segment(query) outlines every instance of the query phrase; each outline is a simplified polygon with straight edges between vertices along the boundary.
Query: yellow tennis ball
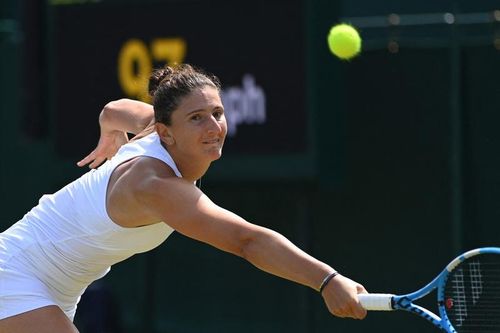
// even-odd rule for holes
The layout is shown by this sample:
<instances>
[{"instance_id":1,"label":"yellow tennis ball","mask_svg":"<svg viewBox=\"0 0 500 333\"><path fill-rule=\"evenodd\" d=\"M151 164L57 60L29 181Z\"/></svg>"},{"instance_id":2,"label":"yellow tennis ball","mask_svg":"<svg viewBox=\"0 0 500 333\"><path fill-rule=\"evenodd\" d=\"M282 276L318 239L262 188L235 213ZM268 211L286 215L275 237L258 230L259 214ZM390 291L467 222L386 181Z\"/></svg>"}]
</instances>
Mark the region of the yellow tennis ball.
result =
<instances>
[{"instance_id":1,"label":"yellow tennis ball","mask_svg":"<svg viewBox=\"0 0 500 333\"><path fill-rule=\"evenodd\" d=\"M348 24L343 23L333 26L330 30L327 39L329 48L332 53L338 57L342 59L346 60L350 59L355 56L361 51L361 47L362 41L360 36L357 30L352 26Z\"/></svg>"}]
</instances>

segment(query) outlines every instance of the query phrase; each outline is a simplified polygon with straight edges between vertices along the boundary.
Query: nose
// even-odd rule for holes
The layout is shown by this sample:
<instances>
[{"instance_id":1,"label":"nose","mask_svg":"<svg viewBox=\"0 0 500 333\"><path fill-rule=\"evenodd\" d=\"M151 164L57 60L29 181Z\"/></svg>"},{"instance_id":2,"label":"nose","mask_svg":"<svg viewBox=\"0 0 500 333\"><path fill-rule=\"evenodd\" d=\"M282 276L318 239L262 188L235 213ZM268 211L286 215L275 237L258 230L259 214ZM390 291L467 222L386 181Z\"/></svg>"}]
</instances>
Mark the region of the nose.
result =
<instances>
[{"instance_id":1,"label":"nose","mask_svg":"<svg viewBox=\"0 0 500 333\"><path fill-rule=\"evenodd\" d=\"M217 119L213 116L212 115L209 119L207 127L208 129L209 134L217 134L223 131L223 127L221 122L223 121Z\"/></svg>"}]
</instances>

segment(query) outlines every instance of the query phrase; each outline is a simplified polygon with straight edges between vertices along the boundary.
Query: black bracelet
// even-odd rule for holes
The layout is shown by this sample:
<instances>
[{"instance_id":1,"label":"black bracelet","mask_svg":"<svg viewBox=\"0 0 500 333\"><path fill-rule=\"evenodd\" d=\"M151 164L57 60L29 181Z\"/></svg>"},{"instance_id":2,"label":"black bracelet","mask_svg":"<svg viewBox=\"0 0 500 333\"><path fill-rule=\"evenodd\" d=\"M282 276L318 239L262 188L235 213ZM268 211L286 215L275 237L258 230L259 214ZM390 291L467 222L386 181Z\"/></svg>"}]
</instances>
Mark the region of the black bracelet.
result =
<instances>
[{"instance_id":1,"label":"black bracelet","mask_svg":"<svg viewBox=\"0 0 500 333\"><path fill-rule=\"evenodd\" d=\"M322 294L323 289L324 289L331 279L340 274L336 271L333 271L333 272L326 276L322 282L319 288L319 293Z\"/></svg>"}]
</instances>

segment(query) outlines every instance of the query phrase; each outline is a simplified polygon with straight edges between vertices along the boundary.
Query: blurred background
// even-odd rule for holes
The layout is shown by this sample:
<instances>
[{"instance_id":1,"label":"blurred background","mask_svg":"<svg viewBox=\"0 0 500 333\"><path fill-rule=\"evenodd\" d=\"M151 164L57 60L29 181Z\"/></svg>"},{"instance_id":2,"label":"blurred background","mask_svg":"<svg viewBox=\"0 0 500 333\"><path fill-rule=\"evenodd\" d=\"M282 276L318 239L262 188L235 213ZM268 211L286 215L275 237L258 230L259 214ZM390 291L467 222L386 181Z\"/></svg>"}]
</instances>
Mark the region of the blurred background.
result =
<instances>
[{"instance_id":1,"label":"blurred background","mask_svg":"<svg viewBox=\"0 0 500 333\"><path fill-rule=\"evenodd\" d=\"M233 1L225 0L50 0L2 0L0 4L0 39L1 191L0 230L4 230L23 216L44 193L52 193L87 170L78 168L75 163L93 149L99 136L98 115L106 102L125 97L148 101L144 87L150 71L167 63L190 62L218 75L224 84L223 99L227 112L230 131L223 158L216 162L203 180L202 188L215 202L252 222L277 230L305 250L362 284L371 292L406 293L427 284L458 253L479 246L500 246L500 130L500 5L489 0L462 1L274 0ZM430 324L409 313L372 313L362 322L331 317L317 292L263 273L244 261L174 233L161 247L116 265L106 277L90 287L83 298L75 321L81 332L173 333L212 332L436 332ZM344 21L357 27L364 41L362 54L347 63L329 53L325 38L331 26ZM434 306L432 299L423 305Z\"/></svg>"}]
</instances>

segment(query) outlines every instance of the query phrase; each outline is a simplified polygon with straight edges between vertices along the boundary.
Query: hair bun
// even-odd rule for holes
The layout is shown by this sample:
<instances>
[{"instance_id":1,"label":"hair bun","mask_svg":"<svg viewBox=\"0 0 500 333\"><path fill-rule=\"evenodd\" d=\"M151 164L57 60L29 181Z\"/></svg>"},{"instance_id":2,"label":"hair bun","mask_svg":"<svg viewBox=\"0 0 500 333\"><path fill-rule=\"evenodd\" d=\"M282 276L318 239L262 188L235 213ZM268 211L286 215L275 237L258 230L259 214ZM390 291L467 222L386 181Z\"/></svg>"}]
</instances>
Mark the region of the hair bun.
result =
<instances>
[{"instance_id":1,"label":"hair bun","mask_svg":"<svg viewBox=\"0 0 500 333\"><path fill-rule=\"evenodd\" d=\"M164 66L166 67L153 71L150 76L148 88L148 93L149 91L150 96L154 96L155 93L159 86L161 82L174 73L174 69L169 66Z\"/></svg>"}]
</instances>

